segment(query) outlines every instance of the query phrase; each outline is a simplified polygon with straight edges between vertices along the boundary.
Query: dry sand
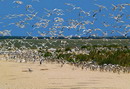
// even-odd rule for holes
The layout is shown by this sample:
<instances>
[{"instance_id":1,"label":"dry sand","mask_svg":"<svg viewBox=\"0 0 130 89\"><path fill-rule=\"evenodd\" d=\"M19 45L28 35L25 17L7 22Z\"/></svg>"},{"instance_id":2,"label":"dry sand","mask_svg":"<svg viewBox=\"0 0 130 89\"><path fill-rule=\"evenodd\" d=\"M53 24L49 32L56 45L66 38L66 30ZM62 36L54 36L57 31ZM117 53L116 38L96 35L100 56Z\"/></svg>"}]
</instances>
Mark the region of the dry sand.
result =
<instances>
[{"instance_id":1,"label":"dry sand","mask_svg":"<svg viewBox=\"0 0 130 89\"><path fill-rule=\"evenodd\" d=\"M73 67L66 64L66 65L61 68L59 64L54 64L44 63L43 65L39 66L39 64L35 63L36 64L30 63L19 63L3 61L0 61L0 89L130 89L130 74L120 74L104 72L92 71L87 70L83 70L76 68L73 71ZM34 71L30 72L25 72L29 70L27 69L30 68Z\"/></svg>"}]
</instances>

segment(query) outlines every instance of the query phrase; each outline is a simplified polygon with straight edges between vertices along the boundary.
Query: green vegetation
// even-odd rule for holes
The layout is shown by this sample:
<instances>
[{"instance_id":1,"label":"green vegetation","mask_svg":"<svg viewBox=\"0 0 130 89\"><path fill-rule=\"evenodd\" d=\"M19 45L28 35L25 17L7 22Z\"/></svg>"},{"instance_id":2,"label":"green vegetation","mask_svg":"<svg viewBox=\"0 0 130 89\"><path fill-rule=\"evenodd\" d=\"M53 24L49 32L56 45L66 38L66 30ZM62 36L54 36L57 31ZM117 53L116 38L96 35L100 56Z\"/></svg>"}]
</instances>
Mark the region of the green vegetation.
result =
<instances>
[{"instance_id":1,"label":"green vegetation","mask_svg":"<svg viewBox=\"0 0 130 89\"><path fill-rule=\"evenodd\" d=\"M92 50L89 55L89 58L94 60L95 61L99 64L101 65L104 64L118 64L122 66L130 66L130 49L119 49L115 51L113 50L107 50L105 49L100 51L96 50Z\"/></svg>"},{"instance_id":2,"label":"green vegetation","mask_svg":"<svg viewBox=\"0 0 130 89\"><path fill-rule=\"evenodd\" d=\"M81 62L94 61L100 65L107 64L117 64L123 66L130 66L130 49L129 49L125 46L120 46L122 47L116 46L112 47L114 46L109 47L111 46L98 47L99 46L95 47L91 47L90 53L88 54L81 54L83 53L77 54L73 52L69 53L65 52L67 51L71 51L70 50L66 50L67 49L69 48L67 48L64 50L66 51L62 50L57 50L55 53L56 55L57 53L56 58L62 60L66 60L70 62ZM51 54L47 52L48 57L49 56L53 56Z\"/></svg>"},{"instance_id":3,"label":"green vegetation","mask_svg":"<svg viewBox=\"0 0 130 89\"><path fill-rule=\"evenodd\" d=\"M105 40L104 42L104 39L92 39L94 40L88 39L52 39L47 40L45 39L38 39L40 40L29 39L25 40L21 39L13 39L13 41L8 39L4 40L0 40L1 44L2 42L4 43L0 45L1 49L3 47L11 47L7 49L9 50L13 50L11 48L12 44L11 46L12 42L14 45L14 47L22 49L20 48L23 46L27 47L25 48L34 49L38 49L38 52L47 59L48 58L63 60L66 60L70 62L79 62L94 61L100 65L105 64L118 64L122 66L130 66L130 43L129 45L130 41L129 39L117 39ZM54 48L57 50L54 52L53 53L48 51L49 48ZM72 49L75 49L78 48L78 50L75 50L73 53ZM82 53L78 53L77 51L82 51L80 52ZM84 51L86 52L86 53L81 52ZM7 45L6 42L9 42ZM88 54L87 52L85 51L88 51ZM44 44L46 45L43 45ZM53 55L54 54L56 55Z\"/></svg>"},{"instance_id":4,"label":"green vegetation","mask_svg":"<svg viewBox=\"0 0 130 89\"><path fill-rule=\"evenodd\" d=\"M117 46L115 45L122 46L130 46L130 39L111 39L107 40L101 39L92 39L94 40L88 39L48 39L50 40L42 39L37 40L31 39L25 39L27 40L21 39L12 39L14 40L10 39L1 39L0 42L1 42L5 43L0 45L0 47L6 46L10 47L12 42L13 44L14 42L14 46L19 48L24 45L26 47L28 47L32 49L36 49L38 47L36 46L41 47L41 45L44 49L46 45L48 48L65 48L63 47L68 48L66 47L74 48L76 47L81 48L81 46L85 46L87 45L89 47L93 46L94 48L94 46L97 47L95 46L101 47L106 45L107 46L113 46L111 45L115 46L113 45ZM5 41L9 42L10 40L10 43L9 44L5 44L7 42ZM66 43L62 43L62 41L66 41ZM45 42L45 46L42 46L42 44L44 44Z\"/></svg>"}]
</instances>

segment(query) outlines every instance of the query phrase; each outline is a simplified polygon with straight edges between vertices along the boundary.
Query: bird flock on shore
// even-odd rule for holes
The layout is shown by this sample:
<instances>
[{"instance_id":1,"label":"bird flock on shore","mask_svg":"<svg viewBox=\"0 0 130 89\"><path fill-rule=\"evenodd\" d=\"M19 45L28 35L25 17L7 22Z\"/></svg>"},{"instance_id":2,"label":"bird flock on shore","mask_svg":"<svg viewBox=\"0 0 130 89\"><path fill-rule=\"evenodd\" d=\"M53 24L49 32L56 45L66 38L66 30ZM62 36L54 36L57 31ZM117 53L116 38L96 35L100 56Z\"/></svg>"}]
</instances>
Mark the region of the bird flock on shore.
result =
<instances>
[{"instance_id":1,"label":"bird flock on shore","mask_svg":"<svg viewBox=\"0 0 130 89\"><path fill-rule=\"evenodd\" d=\"M54 55L50 57L44 58L46 57L41 56L41 54L40 54L35 50L27 50L29 51L25 50L27 51L23 50L20 50L16 51L7 51L0 54L5 56L4 57L0 59L4 59L6 60L13 61L23 63L31 62L35 63L35 62L37 63L38 61L40 66L41 65L44 63L54 63L58 64L57 63L61 65L61 67L62 67L67 64L68 65L69 65L73 66L72 70L76 70L74 69L79 68L83 70L98 71L102 72L106 72L119 73L117 74L124 73L130 73L130 67L124 67L117 64L107 64L99 65L95 62L94 61L78 62L74 61L76 62L69 62L66 60L61 59L61 60L55 58L55 55ZM30 71L30 68L29 69Z\"/></svg>"},{"instance_id":2,"label":"bird flock on shore","mask_svg":"<svg viewBox=\"0 0 130 89\"><path fill-rule=\"evenodd\" d=\"M13 33L15 29L21 30L25 30L27 36L33 37L33 39L38 39L38 37L37 36L45 37L63 37L69 40L70 38L75 37L97 37L102 36L100 37L117 36L122 36L127 38L129 36L130 32L130 22L129 24L130 16L129 10L130 8L130 3L126 3L112 4L109 7L104 5L94 3L93 6L96 9L84 10L86 9L72 3L64 3L65 8L58 8L56 7L52 9L45 8L45 7L41 8L42 12L42 13L36 9L35 8L32 3L39 3L42 1L38 0L30 0L30 4L26 4L26 1L22 0L13 0L13 1L9 3L13 4L13 9L16 9L16 11L20 8L21 10L21 6L24 11L19 13L12 13L14 14L9 13L5 15L0 15L0 35L3 36L12 36ZM101 66L92 61L88 62L80 63L73 62L75 63L68 63L67 61L63 60L56 60L58 59L51 60L55 55L51 58L46 59L40 54L36 51L43 47L48 49L48 44L54 45L53 44L58 42L58 39L53 41L45 38L46 42L40 43L39 42L40 46L36 45L30 42L24 41L22 41L27 39L23 37L23 40L17 40L18 43L30 45L27 47L24 45L19 48L15 47L16 40L12 39L13 40L5 40L1 42L0 41L1 50L1 54L5 56L3 57L8 60L9 59L13 59L17 61L18 62L24 62L31 61L36 62L34 61L39 61L40 65L41 65L43 61L50 61L50 60L61 64L62 67L65 64L69 64L73 66L82 68L83 69L89 69L95 71L97 70L102 71L116 72L119 73L121 72L126 73L130 73L130 68L128 67L123 67L119 65L106 64L102 65ZM61 41L61 43L62 47L69 43L65 41ZM8 3L8 2L7 0L0 0L0 4L4 2ZM35 46L37 50L33 50L28 47L33 47ZM13 51L14 52L9 51L8 53L8 49L12 49ZM36 36L35 37L34 33L38 35ZM109 39L105 39L105 41L107 40ZM29 30L26 29L31 29Z\"/></svg>"}]
</instances>

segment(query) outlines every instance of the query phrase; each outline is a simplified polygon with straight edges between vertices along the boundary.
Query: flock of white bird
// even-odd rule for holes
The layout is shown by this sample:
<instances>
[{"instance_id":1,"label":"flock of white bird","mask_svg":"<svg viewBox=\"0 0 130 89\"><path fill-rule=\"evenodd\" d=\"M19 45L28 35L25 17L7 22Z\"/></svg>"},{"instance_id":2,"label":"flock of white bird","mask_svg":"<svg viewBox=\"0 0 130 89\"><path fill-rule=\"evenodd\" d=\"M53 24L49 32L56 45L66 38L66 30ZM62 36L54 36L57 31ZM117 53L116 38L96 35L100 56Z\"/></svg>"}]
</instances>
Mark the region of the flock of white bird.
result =
<instances>
[{"instance_id":1,"label":"flock of white bird","mask_svg":"<svg viewBox=\"0 0 130 89\"><path fill-rule=\"evenodd\" d=\"M130 31L129 20L130 15L128 9L129 11L130 4L128 3L124 3L115 5L113 4L109 7L97 4L95 4L92 6L97 8L93 10L92 10L86 11L81 7L78 6L71 3L64 3L64 5L68 7L61 9L57 8L51 9L43 8L43 13L40 12L35 9L31 3L26 5L24 0L17 0L12 2L14 5L16 9L23 5L25 7L22 9L26 10L26 13L22 14L8 14L4 16L1 16L0 25L3 27L7 28L11 26L15 26L22 29L31 29L28 27L31 27L32 31L28 32L27 30L27 34L29 34L29 36L34 36L33 34L34 30L40 36L44 36L42 37L49 36L55 37L78 36L78 37L85 36L92 36L96 37L101 36L103 37L112 36L118 35L119 36L127 37ZM1 35L11 35L11 28L8 32L7 29L0 31ZM73 31L72 34L68 35L66 35L64 34L71 32L69 31ZM6 19L11 20L7 23L5 23L4 20ZM37 2L41 3L40 2L39 0L32 0L32 2ZM4 2L8 2L5 0L1 0L0 4L1 3ZM73 15L75 16L69 17L67 16L72 16L67 14L68 13ZM11 21L12 21L11 24L10 21Z\"/></svg>"},{"instance_id":2,"label":"flock of white bird","mask_svg":"<svg viewBox=\"0 0 130 89\"><path fill-rule=\"evenodd\" d=\"M43 13L41 16L40 12L35 9L31 3L26 5L25 4L26 1L22 0L16 0L11 3L16 7L13 8L19 8L23 5L26 6L22 9L26 9L26 13L22 14L8 14L4 16L0 16L0 27L8 28L9 27L14 26L13 28L27 29L30 27L32 29L29 33L28 29L27 31L28 36L32 36L34 38L38 38L33 35L33 32L37 32L40 36L45 37L62 37L70 39L70 38L74 36L79 37L85 36L88 37L90 36L97 37L99 36L106 37L110 35L116 36L114 35L118 33L122 36L127 38L127 37L130 32L130 26L129 22L130 16L128 9L125 9L130 7L130 4L128 3L117 4L117 5L112 4L109 8L103 5L96 4L92 5L97 8L94 10L86 11L81 7L78 6L71 3L64 3L65 6L67 6L65 10L63 9L56 8L52 9L43 8ZM21 62L33 61L34 62L38 60L41 64L45 59L36 51L42 47L46 48L49 46L45 45L48 43L53 45L54 41L56 44L57 40L53 41L46 39L45 38L46 42L41 44L42 45L41 47L30 42L28 42L21 40L17 40L19 42L25 44L25 43L29 45L30 47L34 46L35 46L37 50L33 50L30 48L30 49L25 46L24 45L19 48L16 48L14 44L15 44L16 40L13 39L11 40L5 40L1 42L0 41L1 50L1 54L4 54L4 58L9 59L13 59L18 61ZM120 73L120 71L123 71L124 73L128 72L129 74L130 70L128 67L124 67L117 65L109 65L103 64L105 65L100 66L93 62L79 63L68 63L64 60L63 61L55 59L54 61L59 62L63 64L67 63L68 64L75 65L73 66L79 67L79 65L82 69L86 69L89 68L90 70L111 71ZM8 30L6 29L0 31L0 35L3 36L11 36L11 29ZM67 45L66 41L62 41L60 45ZM32 0L32 2L36 2L40 3L40 0ZM5 0L0 0L0 3L4 2L8 2ZM72 17L67 17L68 12L70 15ZM6 20L10 20L9 23L4 21ZM53 59L53 55L52 58L48 58L47 62L48 61L50 60L48 59ZM66 33L70 33L70 35L65 35ZM10 51L8 52L9 49L13 50L13 52ZM10 44L10 47L6 46ZM26 40L26 38L23 39Z\"/></svg>"},{"instance_id":3,"label":"flock of white bird","mask_svg":"<svg viewBox=\"0 0 130 89\"><path fill-rule=\"evenodd\" d=\"M0 59L11 60L9 61L14 61L22 63L33 62L33 63L38 62L39 62L40 65L44 63L45 62L49 62L50 64L50 62L61 64L61 68L62 67L66 64L68 65L68 64L72 66L74 66L72 70L75 70L77 68L81 68L83 70L98 71L102 72L106 72L119 73L117 74L124 73L130 73L130 67L124 67L117 64L116 65L112 64L107 64L99 65L95 62L94 61L82 62L69 62L65 60L61 59L62 60L56 59L55 55L54 55L50 57L45 58L42 56L41 55L43 54L38 53L37 50L16 50L18 51L14 50L16 51L7 51L1 52L1 55L4 55L4 57Z\"/></svg>"}]
</instances>

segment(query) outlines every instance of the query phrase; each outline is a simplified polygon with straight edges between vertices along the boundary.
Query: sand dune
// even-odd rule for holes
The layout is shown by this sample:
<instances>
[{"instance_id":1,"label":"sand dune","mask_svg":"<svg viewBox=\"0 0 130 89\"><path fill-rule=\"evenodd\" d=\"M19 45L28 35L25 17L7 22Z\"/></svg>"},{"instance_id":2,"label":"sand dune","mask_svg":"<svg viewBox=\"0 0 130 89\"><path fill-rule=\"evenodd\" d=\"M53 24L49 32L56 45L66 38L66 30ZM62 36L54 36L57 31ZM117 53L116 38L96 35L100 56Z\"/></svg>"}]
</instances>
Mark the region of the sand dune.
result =
<instances>
[{"instance_id":1,"label":"sand dune","mask_svg":"<svg viewBox=\"0 0 130 89\"><path fill-rule=\"evenodd\" d=\"M92 71L79 69L77 68L73 68L73 67L66 64L66 65L61 68L59 64L55 64L45 63L43 65L39 66L39 64L35 63L36 64L30 63L19 63L3 61L0 61L0 89L130 89L130 74L120 74L104 72ZM28 68L30 68L31 71L30 72Z\"/></svg>"}]
</instances>

